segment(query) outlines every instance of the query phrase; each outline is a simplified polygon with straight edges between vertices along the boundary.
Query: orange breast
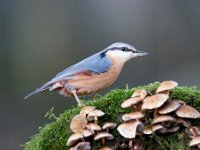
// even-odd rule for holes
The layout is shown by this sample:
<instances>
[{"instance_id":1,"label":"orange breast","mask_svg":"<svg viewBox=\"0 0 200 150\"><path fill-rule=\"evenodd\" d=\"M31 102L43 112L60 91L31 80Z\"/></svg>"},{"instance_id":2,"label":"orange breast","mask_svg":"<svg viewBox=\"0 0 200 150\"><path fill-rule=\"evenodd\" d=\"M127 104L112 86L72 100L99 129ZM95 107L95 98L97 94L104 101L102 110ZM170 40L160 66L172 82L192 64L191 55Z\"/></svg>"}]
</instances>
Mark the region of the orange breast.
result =
<instances>
[{"instance_id":1,"label":"orange breast","mask_svg":"<svg viewBox=\"0 0 200 150\"><path fill-rule=\"evenodd\" d=\"M76 75L70 80L69 79L68 84L72 85L77 91L77 94L80 95L84 95L92 93L100 90L112 84L117 78L118 77L121 70L122 69L120 69L116 67L112 66L108 71L108 72L103 73L96 75L98 74L94 74L90 76L84 74Z\"/></svg>"},{"instance_id":2,"label":"orange breast","mask_svg":"<svg viewBox=\"0 0 200 150\"><path fill-rule=\"evenodd\" d=\"M75 89L77 93L77 95L85 95L96 92L103 89L108 86L112 84L118 77L120 73L123 66L123 65L124 64L117 60L115 60L111 58L112 62L113 65L109 68L107 72L99 74L92 74L87 72L81 73L75 75L69 80L65 81L64 86L61 90L60 88L60 93L63 95L70 96L72 95L71 90L71 89Z\"/></svg>"}]
</instances>

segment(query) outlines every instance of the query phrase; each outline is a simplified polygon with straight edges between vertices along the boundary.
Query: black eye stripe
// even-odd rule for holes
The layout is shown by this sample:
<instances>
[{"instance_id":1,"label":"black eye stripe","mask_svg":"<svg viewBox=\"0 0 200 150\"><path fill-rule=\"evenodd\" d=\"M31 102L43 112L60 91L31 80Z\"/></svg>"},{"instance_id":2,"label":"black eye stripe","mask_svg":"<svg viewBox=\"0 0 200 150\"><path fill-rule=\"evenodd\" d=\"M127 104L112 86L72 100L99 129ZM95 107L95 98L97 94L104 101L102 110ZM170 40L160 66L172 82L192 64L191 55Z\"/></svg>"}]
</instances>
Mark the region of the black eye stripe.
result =
<instances>
[{"instance_id":1,"label":"black eye stripe","mask_svg":"<svg viewBox=\"0 0 200 150\"><path fill-rule=\"evenodd\" d=\"M126 47L114 47L107 50L117 50L128 51L126 52L130 51L133 52L131 51L134 51Z\"/></svg>"},{"instance_id":2,"label":"black eye stripe","mask_svg":"<svg viewBox=\"0 0 200 150\"><path fill-rule=\"evenodd\" d=\"M124 51L129 51L131 50L126 47L122 47L121 50Z\"/></svg>"}]
</instances>

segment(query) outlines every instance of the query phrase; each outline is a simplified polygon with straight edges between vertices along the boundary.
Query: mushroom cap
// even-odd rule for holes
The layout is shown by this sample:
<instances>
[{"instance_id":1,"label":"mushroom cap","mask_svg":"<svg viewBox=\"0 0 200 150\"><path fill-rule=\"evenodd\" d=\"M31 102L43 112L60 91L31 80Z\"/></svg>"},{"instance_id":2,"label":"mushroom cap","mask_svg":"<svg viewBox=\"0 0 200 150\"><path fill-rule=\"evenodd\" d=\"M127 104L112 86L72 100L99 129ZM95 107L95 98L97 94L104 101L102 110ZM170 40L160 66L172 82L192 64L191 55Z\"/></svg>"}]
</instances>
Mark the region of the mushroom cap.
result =
<instances>
[{"instance_id":1,"label":"mushroom cap","mask_svg":"<svg viewBox=\"0 0 200 150\"><path fill-rule=\"evenodd\" d=\"M166 132L172 133L178 131L180 128L180 126L173 126L169 128L168 128Z\"/></svg>"},{"instance_id":2,"label":"mushroom cap","mask_svg":"<svg viewBox=\"0 0 200 150\"><path fill-rule=\"evenodd\" d=\"M106 123L105 122L102 128L103 129L114 129L117 125L117 124L109 122Z\"/></svg>"},{"instance_id":3,"label":"mushroom cap","mask_svg":"<svg viewBox=\"0 0 200 150\"><path fill-rule=\"evenodd\" d=\"M195 137L190 141L189 146L194 146L198 144L200 144L200 135L199 137Z\"/></svg>"},{"instance_id":4,"label":"mushroom cap","mask_svg":"<svg viewBox=\"0 0 200 150\"><path fill-rule=\"evenodd\" d=\"M148 92L144 89L137 89L132 95L131 97L139 97L143 99L146 97L147 93Z\"/></svg>"},{"instance_id":5,"label":"mushroom cap","mask_svg":"<svg viewBox=\"0 0 200 150\"><path fill-rule=\"evenodd\" d=\"M105 146L107 147L103 147L97 150L114 150L112 148Z\"/></svg>"},{"instance_id":6,"label":"mushroom cap","mask_svg":"<svg viewBox=\"0 0 200 150\"><path fill-rule=\"evenodd\" d=\"M162 94L169 95L170 93L170 91L166 90L167 91L163 91ZM157 94L158 94L158 93L157 92Z\"/></svg>"},{"instance_id":7,"label":"mushroom cap","mask_svg":"<svg viewBox=\"0 0 200 150\"><path fill-rule=\"evenodd\" d=\"M190 138L199 137L200 135L200 129L196 127L192 126L194 127L190 127L187 131L188 135Z\"/></svg>"},{"instance_id":8,"label":"mushroom cap","mask_svg":"<svg viewBox=\"0 0 200 150\"><path fill-rule=\"evenodd\" d=\"M70 126L71 131L77 133L78 132L82 132L85 128L87 124L87 120L85 116L81 115L77 115L73 117L71 121Z\"/></svg>"},{"instance_id":9,"label":"mushroom cap","mask_svg":"<svg viewBox=\"0 0 200 150\"><path fill-rule=\"evenodd\" d=\"M156 117L155 117L152 122L151 124L153 124L165 122L174 122L177 120L175 118L169 115L160 115Z\"/></svg>"},{"instance_id":10,"label":"mushroom cap","mask_svg":"<svg viewBox=\"0 0 200 150\"><path fill-rule=\"evenodd\" d=\"M136 104L142 101L144 99L140 97L132 97L124 101L121 105L122 108L127 108L131 107Z\"/></svg>"},{"instance_id":11,"label":"mushroom cap","mask_svg":"<svg viewBox=\"0 0 200 150\"><path fill-rule=\"evenodd\" d=\"M113 135L109 133L105 132L101 132L97 134L94 138L94 140L99 140L103 138L110 140L114 139Z\"/></svg>"},{"instance_id":12,"label":"mushroom cap","mask_svg":"<svg viewBox=\"0 0 200 150\"><path fill-rule=\"evenodd\" d=\"M153 109L158 108L164 104L167 100L169 97L168 95L162 94L158 94L156 95L147 97L143 100L142 109L142 110L149 109Z\"/></svg>"},{"instance_id":13,"label":"mushroom cap","mask_svg":"<svg viewBox=\"0 0 200 150\"><path fill-rule=\"evenodd\" d=\"M156 131L161 129L165 129L164 126L163 126L159 124L155 124L153 125L152 125L149 127L143 130L143 133L146 134L151 134Z\"/></svg>"},{"instance_id":14,"label":"mushroom cap","mask_svg":"<svg viewBox=\"0 0 200 150\"><path fill-rule=\"evenodd\" d=\"M94 132L89 131L91 130L85 129L82 131L82 135L85 137L88 137L94 134L92 133Z\"/></svg>"},{"instance_id":15,"label":"mushroom cap","mask_svg":"<svg viewBox=\"0 0 200 150\"><path fill-rule=\"evenodd\" d=\"M70 150L91 150L90 142L81 142L79 143L75 146L70 148Z\"/></svg>"},{"instance_id":16,"label":"mushroom cap","mask_svg":"<svg viewBox=\"0 0 200 150\"><path fill-rule=\"evenodd\" d=\"M101 129L102 128L98 125L94 123L90 123L86 126L88 130L89 129L91 131L100 131Z\"/></svg>"},{"instance_id":17,"label":"mushroom cap","mask_svg":"<svg viewBox=\"0 0 200 150\"><path fill-rule=\"evenodd\" d=\"M190 122L184 120L180 118L176 118L176 123L174 124L179 125L181 125L185 127L187 127L191 126Z\"/></svg>"},{"instance_id":18,"label":"mushroom cap","mask_svg":"<svg viewBox=\"0 0 200 150\"><path fill-rule=\"evenodd\" d=\"M84 106L81 110L79 114L86 115L90 113L91 111L95 109L95 106Z\"/></svg>"},{"instance_id":19,"label":"mushroom cap","mask_svg":"<svg viewBox=\"0 0 200 150\"><path fill-rule=\"evenodd\" d=\"M148 135L153 133L152 129L149 127L147 129L146 127L143 131L144 134Z\"/></svg>"},{"instance_id":20,"label":"mushroom cap","mask_svg":"<svg viewBox=\"0 0 200 150\"><path fill-rule=\"evenodd\" d=\"M145 115L143 112L137 111L136 112L128 113L130 114L125 114L122 116L122 120L125 121L130 121L130 120L143 118Z\"/></svg>"},{"instance_id":21,"label":"mushroom cap","mask_svg":"<svg viewBox=\"0 0 200 150\"><path fill-rule=\"evenodd\" d=\"M95 117L100 117L106 114L104 112L100 110L95 109L93 110L89 113L87 117L88 121L93 121Z\"/></svg>"},{"instance_id":22,"label":"mushroom cap","mask_svg":"<svg viewBox=\"0 0 200 150\"><path fill-rule=\"evenodd\" d=\"M83 135L80 133L76 133L72 134L68 139L67 144L69 146L71 146L75 144L81 140L82 138L83 140Z\"/></svg>"},{"instance_id":23,"label":"mushroom cap","mask_svg":"<svg viewBox=\"0 0 200 150\"><path fill-rule=\"evenodd\" d=\"M186 103L186 102L182 100L176 99L177 100L173 100L179 103L181 105L185 105Z\"/></svg>"},{"instance_id":24,"label":"mushroom cap","mask_svg":"<svg viewBox=\"0 0 200 150\"><path fill-rule=\"evenodd\" d=\"M132 121L134 122L123 123L119 125L117 129L120 134L121 135L126 138L128 139L132 139L136 137L137 127L143 123L139 121Z\"/></svg>"},{"instance_id":25,"label":"mushroom cap","mask_svg":"<svg viewBox=\"0 0 200 150\"><path fill-rule=\"evenodd\" d=\"M166 91L171 90L178 86L178 83L174 81L164 81L164 83L163 81L157 89L156 93L160 93Z\"/></svg>"},{"instance_id":26,"label":"mushroom cap","mask_svg":"<svg viewBox=\"0 0 200 150\"><path fill-rule=\"evenodd\" d=\"M181 105L178 110L175 111L176 115L183 118L194 118L192 119L200 118L200 114L197 110L192 107L188 105Z\"/></svg>"},{"instance_id":27,"label":"mushroom cap","mask_svg":"<svg viewBox=\"0 0 200 150\"><path fill-rule=\"evenodd\" d=\"M176 110L180 107L180 104L178 102L174 101L167 101L163 106L158 109L158 113L161 114L166 114L172 112Z\"/></svg>"}]
</instances>

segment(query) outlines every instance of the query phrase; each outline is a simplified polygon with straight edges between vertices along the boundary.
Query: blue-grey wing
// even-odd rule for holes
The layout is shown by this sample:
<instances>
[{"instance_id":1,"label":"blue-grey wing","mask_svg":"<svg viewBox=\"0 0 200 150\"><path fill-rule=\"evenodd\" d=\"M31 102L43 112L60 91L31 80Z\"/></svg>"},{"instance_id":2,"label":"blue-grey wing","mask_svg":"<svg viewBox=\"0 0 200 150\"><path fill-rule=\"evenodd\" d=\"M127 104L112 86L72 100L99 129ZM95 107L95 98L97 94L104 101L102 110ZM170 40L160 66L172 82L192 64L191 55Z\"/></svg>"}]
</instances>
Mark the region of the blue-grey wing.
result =
<instances>
[{"instance_id":1,"label":"blue-grey wing","mask_svg":"<svg viewBox=\"0 0 200 150\"><path fill-rule=\"evenodd\" d=\"M101 53L97 53L97 54L91 56L72 66L63 70L63 71L57 74L50 82L56 82L63 79L67 79L71 77L75 74L85 71L89 71L96 74L99 74L107 71L108 69L112 64L110 60L106 56L102 56Z\"/></svg>"},{"instance_id":2,"label":"blue-grey wing","mask_svg":"<svg viewBox=\"0 0 200 150\"><path fill-rule=\"evenodd\" d=\"M52 79L48 82L42 86L38 88L37 89L26 96L25 99L37 93L45 90L52 86L52 84L56 83L57 82L62 80L66 80L72 78L74 74L77 74L86 71L88 71L95 74L99 74L107 71L112 64L110 60L106 57L105 52L107 51L102 51L83 60L76 64L71 66L71 67L65 69L61 72L59 73Z\"/></svg>"}]
</instances>

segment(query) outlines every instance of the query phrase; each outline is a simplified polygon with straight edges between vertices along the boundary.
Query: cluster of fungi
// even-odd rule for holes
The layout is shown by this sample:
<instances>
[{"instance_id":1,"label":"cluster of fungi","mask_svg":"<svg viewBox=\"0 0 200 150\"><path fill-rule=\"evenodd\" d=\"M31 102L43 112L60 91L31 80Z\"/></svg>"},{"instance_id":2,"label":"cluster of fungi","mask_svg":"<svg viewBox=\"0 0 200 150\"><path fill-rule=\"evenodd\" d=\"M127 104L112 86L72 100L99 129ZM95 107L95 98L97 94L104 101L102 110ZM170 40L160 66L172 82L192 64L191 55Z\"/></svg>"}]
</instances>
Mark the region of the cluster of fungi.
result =
<instances>
[{"instance_id":1,"label":"cluster of fungi","mask_svg":"<svg viewBox=\"0 0 200 150\"><path fill-rule=\"evenodd\" d=\"M192 139L189 145L190 146L198 145L200 142L200 140L198 141L200 135L198 131L199 129L191 126L189 119L195 119L200 118L200 113L195 109L185 103L184 101L175 99L176 100L169 99L170 90L176 88L178 84L173 81L163 81L157 89L155 95L149 94L145 89L139 89L134 92L131 97L122 103L120 107L125 108L133 107L133 112L126 114L122 116L124 123L120 124L117 129L121 135L125 138L129 139L130 147L132 146L132 139L135 139L138 134L138 136L145 135L149 135L154 133L158 133L162 134L176 132L182 127L188 128L191 135Z\"/></svg>"},{"instance_id":2,"label":"cluster of fungi","mask_svg":"<svg viewBox=\"0 0 200 150\"><path fill-rule=\"evenodd\" d=\"M102 146L105 142L105 140L110 140L114 139L114 136L113 135L109 133L109 130L116 128L117 124L109 122L105 122L102 127L98 125L98 118L103 116L106 114L102 111L97 109L96 110L94 106L84 106L81 110L79 114L73 117L70 124L70 128L73 133L69 138L67 142L67 145L71 147L70 150L91 150L91 142L88 141L100 141L102 144ZM99 149L102 150L112 150L107 147L103 147Z\"/></svg>"},{"instance_id":3,"label":"cluster of fungi","mask_svg":"<svg viewBox=\"0 0 200 150\"><path fill-rule=\"evenodd\" d=\"M186 104L184 101L170 98L170 91L176 88L178 84L173 81L163 81L157 89L154 95L144 89L138 89L134 92L130 98L124 101L120 106L124 109L131 108L132 112L127 114L123 114L122 118L123 122L117 126L117 130L123 138L128 140L128 149L137 149L134 144L134 138L142 136L147 136L154 133L163 134L177 132L182 128L187 128L188 135L191 139L189 146L196 146L200 149L200 129L191 125L191 119L196 119L200 118L200 113L194 108ZM94 106L85 106L80 112L80 114L75 116L71 121L70 128L73 133L67 141L67 145L71 147L71 150L91 150L91 138L96 141L99 140L103 146L106 140L111 140L115 137L108 130L116 128L117 124L106 122L101 128L98 124L98 117L105 115L101 110L97 110ZM103 147L98 150L111 150L115 148ZM87 141L88 138L90 142Z\"/></svg>"}]
</instances>

